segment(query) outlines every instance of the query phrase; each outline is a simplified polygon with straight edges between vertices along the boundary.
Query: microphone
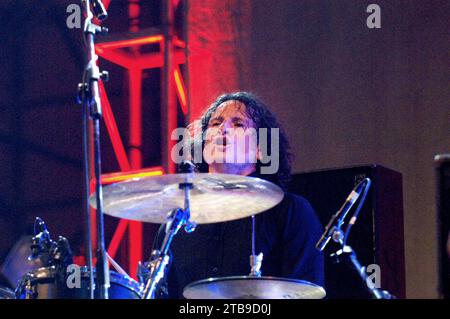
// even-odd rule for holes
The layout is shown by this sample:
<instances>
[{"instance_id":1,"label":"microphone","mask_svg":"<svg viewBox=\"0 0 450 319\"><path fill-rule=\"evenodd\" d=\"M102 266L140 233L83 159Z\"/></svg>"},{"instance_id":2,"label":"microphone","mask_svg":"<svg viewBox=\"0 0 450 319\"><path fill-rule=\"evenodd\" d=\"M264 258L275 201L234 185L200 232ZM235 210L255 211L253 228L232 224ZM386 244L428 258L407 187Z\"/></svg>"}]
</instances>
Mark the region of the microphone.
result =
<instances>
[{"instance_id":1,"label":"microphone","mask_svg":"<svg viewBox=\"0 0 450 319\"><path fill-rule=\"evenodd\" d=\"M95 17L99 20L101 21L106 19L108 15L106 10L101 0L92 0L92 5Z\"/></svg>"},{"instance_id":2,"label":"microphone","mask_svg":"<svg viewBox=\"0 0 450 319\"><path fill-rule=\"evenodd\" d=\"M317 242L315 247L320 251L324 251L323 250L331 239L336 228L340 228L342 224L345 217L361 194L364 189L370 180L367 178L365 178L356 185L349 195L344 203L338 211L334 214L326 227L324 232L318 242Z\"/></svg>"}]
</instances>

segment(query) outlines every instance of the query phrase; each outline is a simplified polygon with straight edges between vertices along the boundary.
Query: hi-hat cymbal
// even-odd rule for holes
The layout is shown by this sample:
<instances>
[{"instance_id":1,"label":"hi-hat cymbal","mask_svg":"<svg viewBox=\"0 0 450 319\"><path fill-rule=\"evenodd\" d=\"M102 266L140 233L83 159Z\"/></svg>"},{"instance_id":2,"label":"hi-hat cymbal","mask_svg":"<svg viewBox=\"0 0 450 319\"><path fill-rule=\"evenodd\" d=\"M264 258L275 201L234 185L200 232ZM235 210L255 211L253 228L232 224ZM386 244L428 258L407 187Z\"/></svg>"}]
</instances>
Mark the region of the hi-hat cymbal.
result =
<instances>
[{"instance_id":1,"label":"hi-hat cymbal","mask_svg":"<svg viewBox=\"0 0 450 319\"><path fill-rule=\"evenodd\" d=\"M186 173L146 177L133 179L113 184L103 187L104 213L116 217L152 223L167 223L167 214L177 208L184 208L185 195L184 191L178 187L180 183L192 183L193 187L190 191L190 221L199 224L220 222L238 219L256 214L267 210L279 203L285 195L279 186L262 179L246 176L227 174L197 173ZM96 208L95 194L90 197L90 204Z\"/></svg>"},{"instance_id":2,"label":"hi-hat cymbal","mask_svg":"<svg viewBox=\"0 0 450 319\"><path fill-rule=\"evenodd\" d=\"M190 284L184 288L183 293L184 297L188 299L320 299L324 298L326 294L324 289L320 286L305 281L293 279L272 277L242 276L231 276L233 277L213 278L207 279L195 282Z\"/></svg>"}]
</instances>

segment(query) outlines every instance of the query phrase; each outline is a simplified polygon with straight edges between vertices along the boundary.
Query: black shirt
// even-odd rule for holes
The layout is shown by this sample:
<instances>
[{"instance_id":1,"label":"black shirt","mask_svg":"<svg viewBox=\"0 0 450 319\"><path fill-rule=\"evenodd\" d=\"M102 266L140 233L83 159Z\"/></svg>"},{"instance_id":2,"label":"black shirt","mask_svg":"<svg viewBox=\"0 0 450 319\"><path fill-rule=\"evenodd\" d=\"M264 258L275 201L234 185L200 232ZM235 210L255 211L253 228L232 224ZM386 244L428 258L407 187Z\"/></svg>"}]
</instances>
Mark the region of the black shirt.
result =
<instances>
[{"instance_id":1,"label":"black shirt","mask_svg":"<svg viewBox=\"0 0 450 319\"><path fill-rule=\"evenodd\" d=\"M324 287L324 265L323 254L315 250L315 245L322 233L322 227L309 202L302 197L286 192L283 200L277 205L271 209L255 216L256 231L256 254L263 253L263 258L261 270L263 276L270 276L299 279L308 281ZM193 282L212 277L238 276L249 275L250 271L250 264L252 229L252 221L250 217L232 221L212 224L204 224L198 225L194 232L188 234L181 230L175 237L171 245L172 261L167 278L168 298L183 298L182 294L184 287Z\"/></svg>"}]
</instances>

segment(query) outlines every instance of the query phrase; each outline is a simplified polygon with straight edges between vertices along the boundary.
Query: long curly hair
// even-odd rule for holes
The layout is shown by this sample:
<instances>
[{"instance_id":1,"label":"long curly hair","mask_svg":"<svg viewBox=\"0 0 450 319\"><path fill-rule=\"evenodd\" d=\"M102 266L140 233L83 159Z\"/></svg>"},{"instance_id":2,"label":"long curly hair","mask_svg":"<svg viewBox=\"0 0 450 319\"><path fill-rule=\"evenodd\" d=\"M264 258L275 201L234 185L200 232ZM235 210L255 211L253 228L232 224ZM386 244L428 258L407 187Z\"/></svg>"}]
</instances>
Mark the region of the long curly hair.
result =
<instances>
[{"instance_id":1,"label":"long curly hair","mask_svg":"<svg viewBox=\"0 0 450 319\"><path fill-rule=\"evenodd\" d=\"M221 95L205 110L199 121L198 129L201 129L201 134L194 134L194 138L191 150L193 153L195 147L201 146L202 153L204 148L204 136L208 127L211 117L221 104L231 100L238 101L246 106L245 111L246 115L254 122L256 131L259 132L259 129L263 128L267 129L267 136L268 146L267 154L273 155L271 148L272 128L279 128L279 167L276 173L271 175L264 174L260 176L275 183L284 189L286 188L291 176L291 165L293 156L290 150L290 146L284 130L278 122L274 114L270 111L269 107L253 94L248 92L235 92ZM208 172L208 165L202 157L201 163L196 163L198 172ZM263 164L258 160L256 164L256 172L261 175L261 167ZM259 146L259 135L258 133L257 141Z\"/></svg>"}]
</instances>

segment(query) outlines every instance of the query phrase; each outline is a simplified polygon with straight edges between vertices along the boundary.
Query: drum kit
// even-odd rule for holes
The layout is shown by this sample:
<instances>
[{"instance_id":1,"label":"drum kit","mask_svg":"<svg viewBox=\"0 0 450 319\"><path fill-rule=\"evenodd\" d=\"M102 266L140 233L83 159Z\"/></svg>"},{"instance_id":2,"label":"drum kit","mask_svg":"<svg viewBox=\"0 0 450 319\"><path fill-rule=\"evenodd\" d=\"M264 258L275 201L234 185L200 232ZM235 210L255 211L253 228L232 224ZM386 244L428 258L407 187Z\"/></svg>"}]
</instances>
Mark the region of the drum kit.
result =
<instances>
[{"instance_id":1,"label":"drum kit","mask_svg":"<svg viewBox=\"0 0 450 319\"><path fill-rule=\"evenodd\" d=\"M153 250L151 260L140 268L139 282L124 274L113 271L109 272L110 285L109 292L109 299L155 299L159 281L167 275L166 268L170 258L168 253L172 239L182 227L188 232L195 231L195 225L230 221L251 216L267 210L279 203L283 197L283 191L273 183L253 177L225 174L197 173L191 172L138 178L109 185L103 188L105 214L121 218L165 225L165 238L159 250ZM14 292L3 288L0 293L3 298L29 299L77 299L81 298L88 299L90 291L89 280L91 275L87 267L73 267L70 247L66 238L60 236L56 241L52 240L43 220L36 218L35 235L32 240L30 260L39 259L44 266L29 272L23 276ZM253 251L251 256L252 263L249 276L237 276L218 278L210 278L191 283L184 288L183 294L186 299L308 299L323 298L326 294L322 287L309 282L296 279L261 276L260 268L262 260L261 256L256 256ZM91 206L95 207L95 194L90 199Z\"/></svg>"}]
</instances>

